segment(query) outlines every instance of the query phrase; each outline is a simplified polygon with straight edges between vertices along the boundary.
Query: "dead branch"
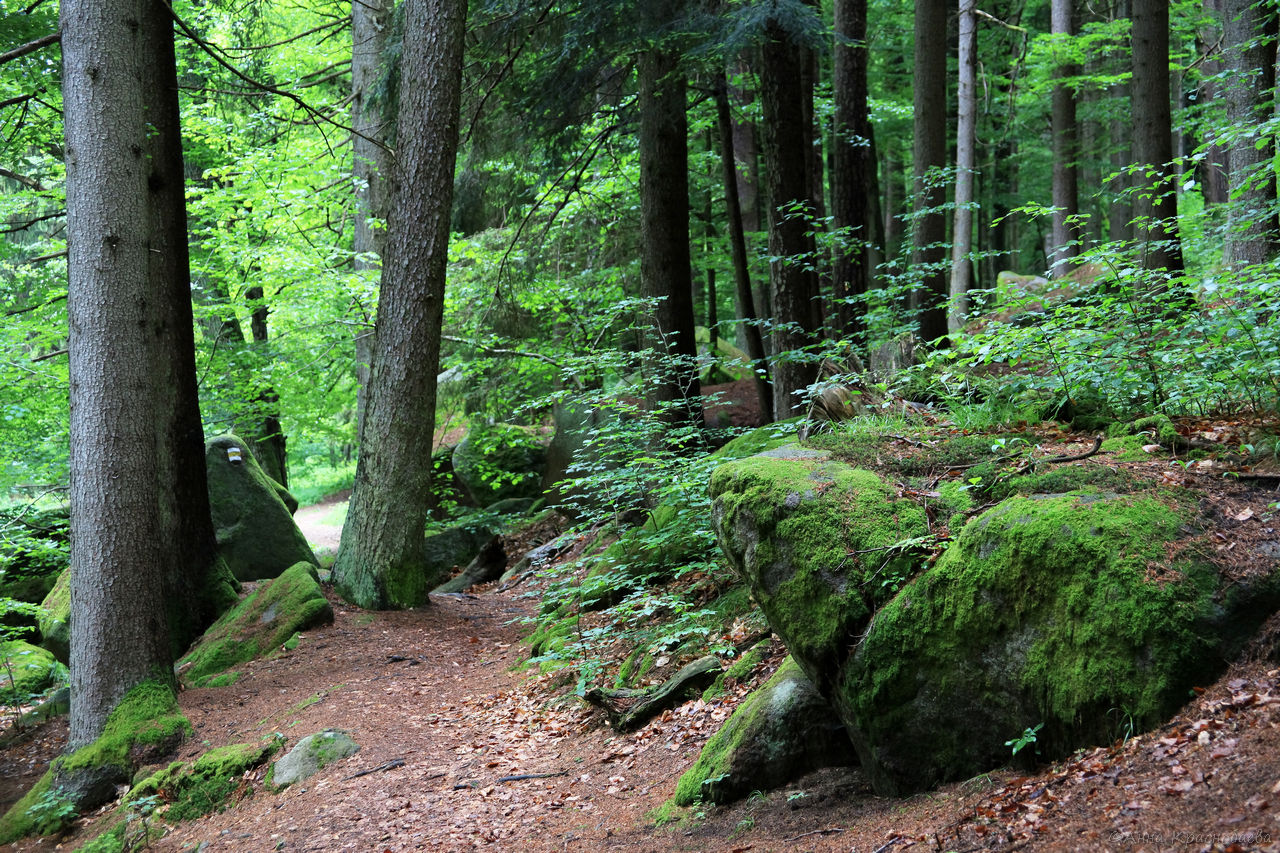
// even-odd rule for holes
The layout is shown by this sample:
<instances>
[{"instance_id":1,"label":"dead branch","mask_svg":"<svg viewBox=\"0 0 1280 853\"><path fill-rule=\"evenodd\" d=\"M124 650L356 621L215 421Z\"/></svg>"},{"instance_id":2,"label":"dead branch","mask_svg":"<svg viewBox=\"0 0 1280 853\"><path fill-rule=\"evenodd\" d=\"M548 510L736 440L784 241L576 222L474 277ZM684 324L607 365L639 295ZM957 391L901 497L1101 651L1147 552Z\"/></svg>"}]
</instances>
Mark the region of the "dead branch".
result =
<instances>
[{"instance_id":1,"label":"dead branch","mask_svg":"<svg viewBox=\"0 0 1280 853\"><path fill-rule=\"evenodd\" d=\"M378 772L384 771L404 766L406 762L404 758L395 758L381 765L356 772L344 778L342 781L346 781Z\"/></svg>"},{"instance_id":2,"label":"dead branch","mask_svg":"<svg viewBox=\"0 0 1280 853\"><path fill-rule=\"evenodd\" d=\"M20 46L0 55L0 65L17 59L60 41L61 36L60 31L46 35Z\"/></svg>"}]
</instances>

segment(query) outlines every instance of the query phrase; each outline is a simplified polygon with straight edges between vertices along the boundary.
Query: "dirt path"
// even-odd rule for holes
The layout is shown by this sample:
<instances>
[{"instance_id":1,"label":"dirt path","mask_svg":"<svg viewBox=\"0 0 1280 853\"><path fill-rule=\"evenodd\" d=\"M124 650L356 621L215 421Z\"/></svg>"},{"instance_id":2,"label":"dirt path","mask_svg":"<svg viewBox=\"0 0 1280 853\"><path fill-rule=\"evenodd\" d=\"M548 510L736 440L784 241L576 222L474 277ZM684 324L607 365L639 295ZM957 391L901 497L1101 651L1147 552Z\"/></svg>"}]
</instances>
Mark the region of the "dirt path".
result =
<instances>
[{"instance_id":1,"label":"dirt path","mask_svg":"<svg viewBox=\"0 0 1280 853\"><path fill-rule=\"evenodd\" d=\"M329 551L336 552L340 541L342 525L340 518L348 497L347 492L327 498L319 503L299 509L294 515L295 522L315 552Z\"/></svg>"}]
</instances>

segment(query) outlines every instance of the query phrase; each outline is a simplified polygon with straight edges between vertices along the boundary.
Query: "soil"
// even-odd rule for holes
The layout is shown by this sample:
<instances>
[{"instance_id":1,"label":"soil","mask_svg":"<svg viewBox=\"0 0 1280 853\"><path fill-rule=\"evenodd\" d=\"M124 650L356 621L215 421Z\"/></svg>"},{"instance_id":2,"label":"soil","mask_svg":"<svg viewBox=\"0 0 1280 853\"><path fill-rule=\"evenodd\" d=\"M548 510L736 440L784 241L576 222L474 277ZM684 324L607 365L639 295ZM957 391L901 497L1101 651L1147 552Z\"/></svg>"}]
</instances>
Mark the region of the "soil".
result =
<instances>
[{"instance_id":1,"label":"soil","mask_svg":"<svg viewBox=\"0 0 1280 853\"><path fill-rule=\"evenodd\" d=\"M600 713L575 699L562 679L523 669L522 620L536 611L539 590L532 578L515 589L433 597L431 606L410 612L367 613L334 599L335 624L306 634L297 649L249 664L232 687L185 690L178 698L195 731L176 757L192 758L212 747L282 735L288 744L327 727L345 730L362 746L357 754L276 795L264 790L265 767L248 773L223 812L178 825L151 849L166 851L510 850L534 851L976 851L981 850L1280 851L1280 617L1273 617L1247 652L1216 682L1199 688L1180 714L1156 731L1134 734L1117 718L1117 740L1028 773L1007 768L906 799L875 797L857 768L829 769L731 806L690 809L678 821L659 825L653 817L707 739L747 693L767 678L786 652L776 639L758 670L720 701L689 701L628 736L611 732ZM1274 538L1267 505L1276 495L1162 461L1134 465L1202 489L1224 523L1205 544L1227 557ZM33 783L66 741L65 723L53 721L0 745L0 808ZM22 841L8 850L72 850L101 829L101 814L82 819L67 838ZM1108 464L1094 458L1071 464Z\"/></svg>"}]
</instances>

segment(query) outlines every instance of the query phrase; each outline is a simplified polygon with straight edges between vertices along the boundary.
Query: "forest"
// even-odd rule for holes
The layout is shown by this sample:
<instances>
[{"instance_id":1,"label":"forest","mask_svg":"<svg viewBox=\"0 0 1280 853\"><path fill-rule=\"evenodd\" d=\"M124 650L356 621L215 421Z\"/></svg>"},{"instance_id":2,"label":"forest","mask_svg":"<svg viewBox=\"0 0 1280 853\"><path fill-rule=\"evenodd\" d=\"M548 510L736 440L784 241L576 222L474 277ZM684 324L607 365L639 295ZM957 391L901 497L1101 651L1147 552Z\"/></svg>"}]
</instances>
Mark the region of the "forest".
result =
<instances>
[{"instance_id":1,"label":"forest","mask_svg":"<svg viewBox=\"0 0 1280 853\"><path fill-rule=\"evenodd\" d=\"M901 797L1004 771L990 818L950 824L953 850L1041 843L1044 829L998 815L1041 813L1008 762L1055 780L1128 759L1189 700L1269 715L1276 670L1227 668L1280 657L1279 9L1271 0L0 0L0 752L46 744L38 775L2 790L0 843L69 832L89 850L137 850L186 820L283 790L266 762L301 730L242 750L233 740L142 780L246 685L363 627L497 646L521 687L495 687L513 713L595 725L601 755L672 737L671 784L645 783L651 831L679 826L695 839L652 841L642 829L627 849L790 849L783 829L849 850L858 816L787 818L754 837L755 811L807 772L855 765L874 797ZM740 742L836 728L836 741L789 743L786 760L737 757ZM790 678L808 698L780 722L758 709ZM1229 738L1207 723L1178 742L1217 752ZM568 775L512 764L500 784ZM491 637L460 615L473 606L501 626ZM484 787L456 766L443 777L457 791ZM355 775L415 772L400 756ZM281 634L236 634L290 612Z\"/></svg>"}]
</instances>

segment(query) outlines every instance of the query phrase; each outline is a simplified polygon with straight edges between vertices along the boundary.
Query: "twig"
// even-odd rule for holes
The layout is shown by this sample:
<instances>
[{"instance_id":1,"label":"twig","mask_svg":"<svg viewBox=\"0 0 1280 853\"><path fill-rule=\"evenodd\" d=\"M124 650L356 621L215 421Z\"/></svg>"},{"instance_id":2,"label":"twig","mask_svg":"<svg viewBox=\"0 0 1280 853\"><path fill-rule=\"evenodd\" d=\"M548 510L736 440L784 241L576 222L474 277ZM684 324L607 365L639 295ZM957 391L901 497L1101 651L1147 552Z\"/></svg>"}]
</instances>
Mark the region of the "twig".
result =
<instances>
[{"instance_id":1,"label":"twig","mask_svg":"<svg viewBox=\"0 0 1280 853\"><path fill-rule=\"evenodd\" d=\"M793 842L808 837L818 835L827 835L845 832L843 828L835 827L815 830L798 835L790 838L784 839L784 842Z\"/></svg>"},{"instance_id":2,"label":"twig","mask_svg":"<svg viewBox=\"0 0 1280 853\"><path fill-rule=\"evenodd\" d=\"M404 758L395 758L379 766L359 771L344 778L342 781L346 781L378 772L384 771L404 766L406 762Z\"/></svg>"},{"instance_id":3,"label":"twig","mask_svg":"<svg viewBox=\"0 0 1280 853\"><path fill-rule=\"evenodd\" d=\"M901 441L915 447L924 448L931 447L932 445L906 436L894 434L888 434L882 437L884 437L889 439Z\"/></svg>"},{"instance_id":4,"label":"twig","mask_svg":"<svg viewBox=\"0 0 1280 853\"><path fill-rule=\"evenodd\" d=\"M900 838L894 838L874 851L874 853L882 853L898 843L903 839Z\"/></svg>"},{"instance_id":5,"label":"twig","mask_svg":"<svg viewBox=\"0 0 1280 853\"><path fill-rule=\"evenodd\" d=\"M1024 466L1019 469L1019 473L1022 473L1033 468L1039 464L1052 464L1086 459L1097 454L1100 450L1103 440L1101 435L1095 437L1094 445L1091 449L1080 454L1072 455L1063 455L1040 459L1032 459Z\"/></svg>"},{"instance_id":6,"label":"twig","mask_svg":"<svg viewBox=\"0 0 1280 853\"><path fill-rule=\"evenodd\" d=\"M493 591L499 593L512 589L537 572L535 568L523 573L507 583Z\"/></svg>"},{"instance_id":7,"label":"twig","mask_svg":"<svg viewBox=\"0 0 1280 853\"><path fill-rule=\"evenodd\" d=\"M54 32L20 46L0 55L0 65L19 58L42 48L60 41L61 32Z\"/></svg>"},{"instance_id":8,"label":"twig","mask_svg":"<svg viewBox=\"0 0 1280 853\"><path fill-rule=\"evenodd\" d=\"M518 781L559 777L568 776L568 771L558 771L558 772L523 774L511 775L498 778L495 784Z\"/></svg>"}]
</instances>

